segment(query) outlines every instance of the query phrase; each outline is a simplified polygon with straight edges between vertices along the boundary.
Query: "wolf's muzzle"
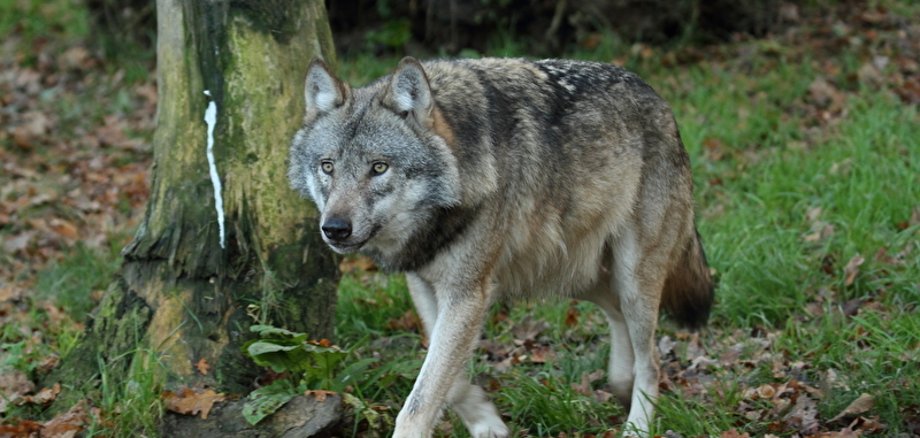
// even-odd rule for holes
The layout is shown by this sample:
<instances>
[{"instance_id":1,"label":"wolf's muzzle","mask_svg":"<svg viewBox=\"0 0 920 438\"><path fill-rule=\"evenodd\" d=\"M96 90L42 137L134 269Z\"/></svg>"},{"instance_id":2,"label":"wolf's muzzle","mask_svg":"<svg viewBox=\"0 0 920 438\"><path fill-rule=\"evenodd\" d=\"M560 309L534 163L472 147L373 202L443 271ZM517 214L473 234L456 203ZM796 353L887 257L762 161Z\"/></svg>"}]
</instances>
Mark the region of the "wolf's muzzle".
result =
<instances>
[{"instance_id":1,"label":"wolf's muzzle","mask_svg":"<svg viewBox=\"0 0 920 438\"><path fill-rule=\"evenodd\" d=\"M348 220L333 217L328 219L322 224L321 228L326 237L332 241L339 242L348 238L352 232L352 225Z\"/></svg>"}]
</instances>

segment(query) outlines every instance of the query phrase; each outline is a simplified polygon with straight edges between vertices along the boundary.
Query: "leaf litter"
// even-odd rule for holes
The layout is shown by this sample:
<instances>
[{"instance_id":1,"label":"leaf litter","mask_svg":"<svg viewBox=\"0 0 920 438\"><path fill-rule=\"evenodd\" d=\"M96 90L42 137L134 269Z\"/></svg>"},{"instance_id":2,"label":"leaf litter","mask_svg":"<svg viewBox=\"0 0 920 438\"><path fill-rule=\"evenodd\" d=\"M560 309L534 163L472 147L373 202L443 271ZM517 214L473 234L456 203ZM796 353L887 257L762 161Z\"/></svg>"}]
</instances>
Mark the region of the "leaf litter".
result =
<instances>
[{"instance_id":1,"label":"leaf litter","mask_svg":"<svg viewBox=\"0 0 920 438\"><path fill-rule=\"evenodd\" d=\"M85 315L68 315L57 303L36 297L36 274L71 253L78 244L102 252L124 245L141 217L148 195L148 174L152 156L149 145L154 125L156 98L155 74L137 83L127 83L123 70L110 71L93 50L82 41L48 38L31 47L19 46L19 30L13 29L0 49L0 244L0 324L4 329L0 352L0 436L70 437L80 435L92 417L100 418L100 412L85 399L48 421L38 422L16 416L42 410L66 390L57 384L37 389L31 381L46 375L59 363L57 335L64 331L80 333ZM102 294L90 294L90 299L99 300Z\"/></svg>"},{"instance_id":2,"label":"leaf litter","mask_svg":"<svg viewBox=\"0 0 920 438\"><path fill-rule=\"evenodd\" d=\"M214 405L219 402L226 400L225 394L215 392L212 388L201 388L195 389L187 387L182 387L176 392L168 390L163 392L161 397L165 404L166 409L170 411L185 415L200 415L200 418L206 419Z\"/></svg>"}]
</instances>

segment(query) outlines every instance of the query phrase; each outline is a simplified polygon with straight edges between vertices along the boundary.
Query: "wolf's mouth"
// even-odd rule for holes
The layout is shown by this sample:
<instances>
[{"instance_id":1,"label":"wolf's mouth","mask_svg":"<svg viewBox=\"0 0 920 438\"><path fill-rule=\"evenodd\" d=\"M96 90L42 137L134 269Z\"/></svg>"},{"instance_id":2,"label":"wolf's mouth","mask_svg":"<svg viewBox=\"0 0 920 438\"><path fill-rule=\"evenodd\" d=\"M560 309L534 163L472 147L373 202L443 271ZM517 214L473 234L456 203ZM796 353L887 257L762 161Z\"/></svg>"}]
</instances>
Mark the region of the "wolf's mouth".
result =
<instances>
[{"instance_id":1,"label":"wolf's mouth","mask_svg":"<svg viewBox=\"0 0 920 438\"><path fill-rule=\"evenodd\" d=\"M362 247L376 235L380 228L380 226L378 225L373 227L366 238L358 242L335 242L324 239L329 247L339 253L350 253L359 251Z\"/></svg>"},{"instance_id":2,"label":"wolf's mouth","mask_svg":"<svg viewBox=\"0 0 920 438\"><path fill-rule=\"evenodd\" d=\"M362 240L364 241L353 243L337 243L326 241L327 245L331 248L337 252L342 253L350 253L358 251L369 239Z\"/></svg>"}]
</instances>

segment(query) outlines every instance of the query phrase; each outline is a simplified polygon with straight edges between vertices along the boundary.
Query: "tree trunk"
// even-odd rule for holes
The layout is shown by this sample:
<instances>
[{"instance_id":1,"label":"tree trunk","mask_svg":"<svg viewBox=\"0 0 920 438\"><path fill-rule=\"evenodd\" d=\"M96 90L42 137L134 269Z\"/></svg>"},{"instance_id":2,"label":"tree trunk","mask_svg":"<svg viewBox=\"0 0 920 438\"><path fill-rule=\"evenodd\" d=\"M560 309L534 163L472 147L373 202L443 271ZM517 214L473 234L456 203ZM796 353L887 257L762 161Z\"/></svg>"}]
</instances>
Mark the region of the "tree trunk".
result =
<instances>
[{"instance_id":1,"label":"tree trunk","mask_svg":"<svg viewBox=\"0 0 920 438\"><path fill-rule=\"evenodd\" d=\"M248 327L255 322L275 324L319 338L332 336L337 268L331 254L321 248L315 209L290 189L286 177L288 144L303 117L303 79L311 58L319 55L329 63L335 55L323 1L220 0L212 1L157 0L158 39L157 44L159 102L155 135L152 189L144 219L133 241L123 250L124 263L88 325L85 336L49 379L91 392L103 372L111 385L122 385L133 364L158 363L150 372L161 370L167 387L206 385L226 392L247 393L259 371L241 352L240 345L250 336ZM204 118L214 108L213 162L209 162L209 127Z\"/></svg>"}]
</instances>

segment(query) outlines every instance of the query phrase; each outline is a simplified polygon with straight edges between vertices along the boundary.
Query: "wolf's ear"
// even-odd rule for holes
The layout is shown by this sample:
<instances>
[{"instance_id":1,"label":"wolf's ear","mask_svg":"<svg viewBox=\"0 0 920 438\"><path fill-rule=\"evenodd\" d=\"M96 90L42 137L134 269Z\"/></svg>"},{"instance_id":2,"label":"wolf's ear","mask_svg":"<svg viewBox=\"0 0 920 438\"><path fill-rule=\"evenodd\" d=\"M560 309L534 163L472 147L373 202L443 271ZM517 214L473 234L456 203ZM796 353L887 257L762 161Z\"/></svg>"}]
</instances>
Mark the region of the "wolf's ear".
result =
<instances>
[{"instance_id":1,"label":"wolf's ear","mask_svg":"<svg viewBox=\"0 0 920 438\"><path fill-rule=\"evenodd\" d=\"M423 126L429 126L430 122L433 103L432 95L427 76L418 60L411 57L405 57L400 62L396 70L391 77L388 89L383 100L384 104L403 117L413 117Z\"/></svg>"},{"instance_id":2,"label":"wolf's ear","mask_svg":"<svg viewBox=\"0 0 920 438\"><path fill-rule=\"evenodd\" d=\"M341 105L345 102L347 91L347 86L330 73L327 67L323 61L318 58L312 61L307 74L304 92L305 96L307 118L311 118L323 113L333 110Z\"/></svg>"}]
</instances>

